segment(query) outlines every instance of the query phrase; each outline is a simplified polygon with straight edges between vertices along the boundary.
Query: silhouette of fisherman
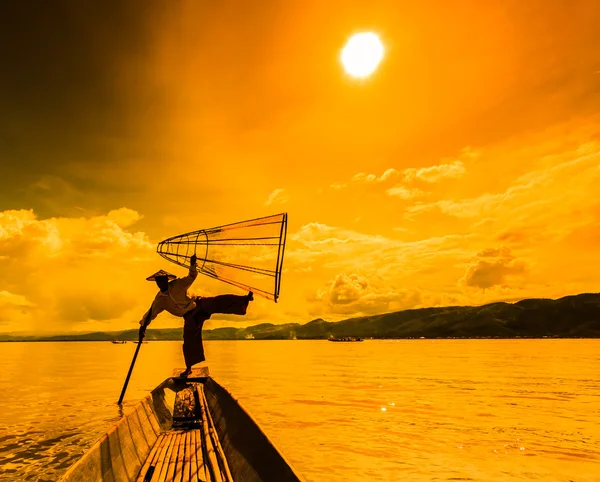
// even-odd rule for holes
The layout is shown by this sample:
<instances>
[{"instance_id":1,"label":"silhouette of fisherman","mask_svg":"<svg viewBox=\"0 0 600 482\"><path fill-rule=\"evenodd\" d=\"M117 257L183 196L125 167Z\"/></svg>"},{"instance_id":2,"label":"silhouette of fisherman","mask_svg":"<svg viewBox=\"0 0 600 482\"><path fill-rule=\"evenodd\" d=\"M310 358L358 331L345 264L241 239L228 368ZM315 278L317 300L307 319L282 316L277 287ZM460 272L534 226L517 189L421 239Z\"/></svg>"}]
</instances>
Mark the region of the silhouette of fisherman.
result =
<instances>
[{"instance_id":1,"label":"silhouette of fisherman","mask_svg":"<svg viewBox=\"0 0 600 482\"><path fill-rule=\"evenodd\" d=\"M144 338L146 329L152 320L162 311L166 311L176 316L184 317L183 344L183 353L187 369L181 373L180 377L188 377L192 371L192 366L205 360L202 338L202 329L204 322L216 313L227 314L245 315L249 302L253 300L253 292L242 296L229 294L210 297L189 297L187 291L197 277L196 262L196 255L192 255L190 259L190 267L188 275L182 278L178 278L174 275L161 270L147 278L148 281L155 281L160 290L157 294L150 309L144 315L140 323L139 336L140 342Z\"/></svg>"}]
</instances>

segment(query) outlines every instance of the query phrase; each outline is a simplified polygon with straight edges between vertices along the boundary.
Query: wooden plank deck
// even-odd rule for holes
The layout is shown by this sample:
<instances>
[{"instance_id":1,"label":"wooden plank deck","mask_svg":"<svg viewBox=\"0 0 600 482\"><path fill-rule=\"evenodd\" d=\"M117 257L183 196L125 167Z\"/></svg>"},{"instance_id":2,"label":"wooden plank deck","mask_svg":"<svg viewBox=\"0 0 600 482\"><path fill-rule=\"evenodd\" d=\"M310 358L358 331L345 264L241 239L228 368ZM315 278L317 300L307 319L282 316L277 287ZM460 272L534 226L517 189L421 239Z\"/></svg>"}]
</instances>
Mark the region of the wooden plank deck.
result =
<instances>
[{"instance_id":1,"label":"wooden plank deck","mask_svg":"<svg viewBox=\"0 0 600 482\"><path fill-rule=\"evenodd\" d=\"M233 482L230 470L212 420L202 383L186 382L186 386L180 386L176 393L173 414L173 426L159 435L135 482Z\"/></svg>"},{"instance_id":2,"label":"wooden plank deck","mask_svg":"<svg viewBox=\"0 0 600 482\"><path fill-rule=\"evenodd\" d=\"M199 429L189 430L170 430L161 434L157 441L137 478L137 482L206 482L203 458L203 448L200 442L202 436Z\"/></svg>"},{"instance_id":3,"label":"wooden plank deck","mask_svg":"<svg viewBox=\"0 0 600 482\"><path fill-rule=\"evenodd\" d=\"M305 482L271 442L251 416L228 391L209 376L206 367L201 367L188 378L171 377L162 382L127 413L78 460L67 470L60 482L176 482L232 482L236 480L250 482Z\"/></svg>"}]
</instances>

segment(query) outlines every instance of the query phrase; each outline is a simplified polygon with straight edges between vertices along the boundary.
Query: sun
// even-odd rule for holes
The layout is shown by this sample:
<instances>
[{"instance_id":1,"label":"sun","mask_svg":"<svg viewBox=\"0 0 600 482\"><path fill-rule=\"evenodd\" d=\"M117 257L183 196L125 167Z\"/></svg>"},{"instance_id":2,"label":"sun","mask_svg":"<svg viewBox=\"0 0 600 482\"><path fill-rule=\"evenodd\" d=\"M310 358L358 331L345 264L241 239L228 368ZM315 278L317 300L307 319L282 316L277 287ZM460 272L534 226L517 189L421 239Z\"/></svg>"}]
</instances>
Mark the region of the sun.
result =
<instances>
[{"instance_id":1,"label":"sun","mask_svg":"<svg viewBox=\"0 0 600 482\"><path fill-rule=\"evenodd\" d=\"M369 32L354 34L348 41L341 53L341 60L347 73L353 77L362 78L366 77L373 73L383 58L384 48L379 38L375 33Z\"/></svg>"}]
</instances>

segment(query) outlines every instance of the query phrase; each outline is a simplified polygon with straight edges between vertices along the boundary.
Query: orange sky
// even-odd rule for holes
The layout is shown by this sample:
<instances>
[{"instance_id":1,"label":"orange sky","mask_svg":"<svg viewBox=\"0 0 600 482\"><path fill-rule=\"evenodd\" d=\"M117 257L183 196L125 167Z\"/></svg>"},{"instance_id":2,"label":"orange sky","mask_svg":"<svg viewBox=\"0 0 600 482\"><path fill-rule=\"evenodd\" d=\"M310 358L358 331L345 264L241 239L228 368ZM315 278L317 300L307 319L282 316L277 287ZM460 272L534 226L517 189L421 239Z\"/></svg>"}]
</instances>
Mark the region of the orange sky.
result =
<instances>
[{"instance_id":1,"label":"orange sky","mask_svg":"<svg viewBox=\"0 0 600 482\"><path fill-rule=\"evenodd\" d=\"M284 211L289 213L288 239L280 303L257 300L239 325L340 318L419 307L558 296L599 290L600 234L600 138L600 12L595 1L401 2L394 1L208 2L99 2L94 8L66 0L33 13L20 5L1 6L3 75L0 81L0 235L0 332L116 330L135 327L157 289L143 278L162 267L182 275L186 272L155 255L156 242L179 233ZM379 33L387 52L375 75L359 82L345 75L338 57L350 34L367 29ZM193 287L198 294L227 293L230 287L200 276ZM180 326L181 320L162 314L153 327ZM234 318L214 318L206 328L231 325Z\"/></svg>"}]
</instances>

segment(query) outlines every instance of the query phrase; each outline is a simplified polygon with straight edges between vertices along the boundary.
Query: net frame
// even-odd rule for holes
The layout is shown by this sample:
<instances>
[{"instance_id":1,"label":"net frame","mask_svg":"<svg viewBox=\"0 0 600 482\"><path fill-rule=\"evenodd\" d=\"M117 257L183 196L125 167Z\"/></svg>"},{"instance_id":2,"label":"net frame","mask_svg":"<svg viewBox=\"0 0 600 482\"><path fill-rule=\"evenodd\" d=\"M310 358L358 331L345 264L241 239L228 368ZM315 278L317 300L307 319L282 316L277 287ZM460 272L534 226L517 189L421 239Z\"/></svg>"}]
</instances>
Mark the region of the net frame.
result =
<instances>
[{"instance_id":1,"label":"net frame","mask_svg":"<svg viewBox=\"0 0 600 482\"><path fill-rule=\"evenodd\" d=\"M287 233L288 213L280 213L278 214L227 224L206 229L202 229L170 237L157 244L157 253L169 261L189 269L191 256L196 253L197 259L197 271L202 274L248 291L273 301L278 302L281 286L281 278ZM274 269L259 268L237 263L230 263L209 258L209 246L277 246L277 254ZM254 287L218 273L213 269L213 265L240 270L273 278L273 292ZM280 225L278 236L262 236L232 237L220 237L231 231L256 226L266 226L269 225ZM198 253L198 248L204 246L203 256Z\"/></svg>"}]
</instances>

